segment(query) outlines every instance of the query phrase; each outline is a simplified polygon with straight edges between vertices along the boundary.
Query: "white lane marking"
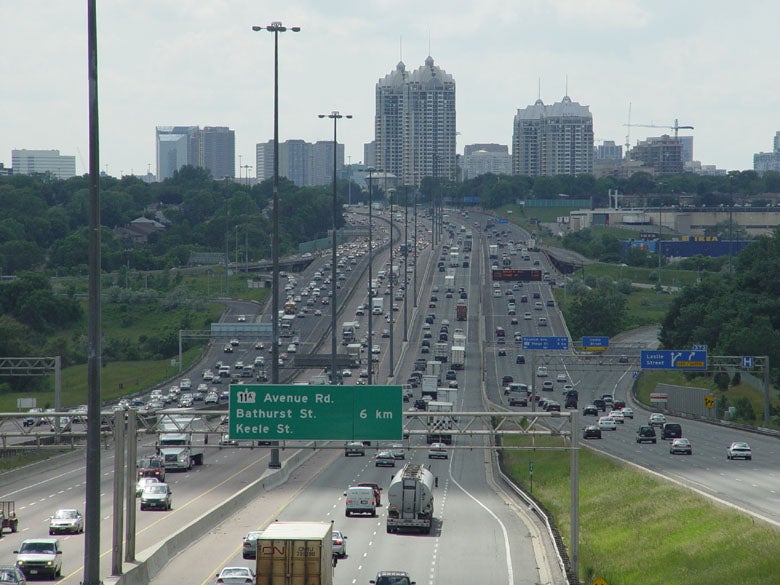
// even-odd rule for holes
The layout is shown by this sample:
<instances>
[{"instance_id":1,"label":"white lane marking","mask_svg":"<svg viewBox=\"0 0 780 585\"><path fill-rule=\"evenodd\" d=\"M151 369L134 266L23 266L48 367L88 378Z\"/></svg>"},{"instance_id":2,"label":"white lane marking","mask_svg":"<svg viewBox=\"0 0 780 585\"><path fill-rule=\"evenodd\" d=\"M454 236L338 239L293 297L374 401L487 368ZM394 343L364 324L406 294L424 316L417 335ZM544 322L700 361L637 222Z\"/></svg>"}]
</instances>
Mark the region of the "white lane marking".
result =
<instances>
[{"instance_id":1,"label":"white lane marking","mask_svg":"<svg viewBox=\"0 0 780 585\"><path fill-rule=\"evenodd\" d=\"M450 479L460 490L481 507L498 523L503 534L507 572L507 585L513 585L514 581L510 547L507 529L503 522L499 519L497 515L478 499L474 496L459 483L454 478L452 474L452 459L450 459L449 472Z\"/></svg>"}]
</instances>

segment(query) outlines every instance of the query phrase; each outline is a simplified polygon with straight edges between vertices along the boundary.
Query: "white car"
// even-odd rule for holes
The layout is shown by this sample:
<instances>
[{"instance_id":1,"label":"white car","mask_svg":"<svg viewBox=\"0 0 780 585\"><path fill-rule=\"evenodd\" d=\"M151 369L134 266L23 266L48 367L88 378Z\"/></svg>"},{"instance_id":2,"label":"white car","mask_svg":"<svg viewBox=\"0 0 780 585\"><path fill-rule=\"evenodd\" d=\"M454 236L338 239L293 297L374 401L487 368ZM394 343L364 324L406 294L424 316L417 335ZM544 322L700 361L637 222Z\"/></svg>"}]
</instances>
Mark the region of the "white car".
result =
<instances>
[{"instance_id":1,"label":"white car","mask_svg":"<svg viewBox=\"0 0 780 585\"><path fill-rule=\"evenodd\" d=\"M614 418L609 416L599 417L598 425L599 429L604 430L613 430L613 431L617 429L617 424Z\"/></svg>"},{"instance_id":2,"label":"white car","mask_svg":"<svg viewBox=\"0 0 780 585\"><path fill-rule=\"evenodd\" d=\"M237 321L240 322L246 322L247 318L246 315L245 315L242 314L237 316Z\"/></svg>"},{"instance_id":3,"label":"white car","mask_svg":"<svg viewBox=\"0 0 780 585\"><path fill-rule=\"evenodd\" d=\"M371 352L373 354L377 354L381 353L381 350L380 346L375 344L376 345L372 345Z\"/></svg>"},{"instance_id":4,"label":"white car","mask_svg":"<svg viewBox=\"0 0 780 585\"><path fill-rule=\"evenodd\" d=\"M430 445L428 452L428 458L430 459L439 458L444 459L448 459L448 453L446 445L443 443L434 443Z\"/></svg>"},{"instance_id":5,"label":"white car","mask_svg":"<svg viewBox=\"0 0 780 585\"><path fill-rule=\"evenodd\" d=\"M60 509L50 518L49 535L61 533L68 533L79 534L84 532L84 519L81 513L75 509Z\"/></svg>"},{"instance_id":6,"label":"white car","mask_svg":"<svg viewBox=\"0 0 780 585\"><path fill-rule=\"evenodd\" d=\"M532 320L532 314L529 312L525 312L524 315L524 320Z\"/></svg>"},{"instance_id":7,"label":"white car","mask_svg":"<svg viewBox=\"0 0 780 585\"><path fill-rule=\"evenodd\" d=\"M403 444L396 443L391 445L390 450L391 453L396 460L405 460L405 450Z\"/></svg>"},{"instance_id":8,"label":"white car","mask_svg":"<svg viewBox=\"0 0 780 585\"><path fill-rule=\"evenodd\" d=\"M748 443L744 442L734 442L727 448L727 459L731 460L735 459L740 458L748 460L752 460L752 454L751 449Z\"/></svg>"},{"instance_id":9,"label":"white car","mask_svg":"<svg viewBox=\"0 0 780 585\"><path fill-rule=\"evenodd\" d=\"M556 380L557 382L566 383L567 381L567 376L564 374L558 374Z\"/></svg>"},{"instance_id":10,"label":"white car","mask_svg":"<svg viewBox=\"0 0 780 585\"><path fill-rule=\"evenodd\" d=\"M538 366L537 369L537 374L536 372L537 377L547 377L548 375L548 370L546 366Z\"/></svg>"},{"instance_id":11,"label":"white car","mask_svg":"<svg viewBox=\"0 0 780 585\"><path fill-rule=\"evenodd\" d=\"M634 412L632 408L628 407L624 407L621 409L624 417L633 419L634 417Z\"/></svg>"},{"instance_id":12,"label":"white car","mask_svg":"<svg viewBox=\"0 0 780 585\"><path fill-rule=\"evenodd\" d=\"M342 377L352 377L353 374L351 369L345 368L342 372Z\"/></svg>"},{"instance_id":13,"label":"white car","mask_svg":"<svg viewBox=\"0 0 780 585\"><path fill-rule=\"evenodd\" d=\"M256 585L256 577L254 571L247 567L224 567L216 576L216 584L221 585Z\"/></svg>"},{"instance_id":14,"label":"white car","mask_svg":"<svg viewBox=\"0 0 780 585\"><path fill-rule=\"evenodd\" d=\"M614 410L609 413L609 417L613 418L617 424L624 424L625 422L624 414L623 414L622 410Z\"/></svg>"}]
</instances>

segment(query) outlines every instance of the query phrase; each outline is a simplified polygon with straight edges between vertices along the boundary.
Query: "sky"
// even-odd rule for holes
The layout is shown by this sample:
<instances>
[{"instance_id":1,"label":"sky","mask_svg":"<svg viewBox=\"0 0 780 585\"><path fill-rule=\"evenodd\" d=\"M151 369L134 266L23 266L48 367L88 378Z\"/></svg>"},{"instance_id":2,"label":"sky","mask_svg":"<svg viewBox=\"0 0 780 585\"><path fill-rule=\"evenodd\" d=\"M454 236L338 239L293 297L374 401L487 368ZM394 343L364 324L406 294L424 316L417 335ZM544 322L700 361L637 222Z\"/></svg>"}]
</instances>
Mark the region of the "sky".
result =
<instances>
[{"instance_id":1,"label":"sky","mask_svg":"<svg viewBox=\"0 0 780 585\"><path fill-rule=\"evenodd\" d=\"M540 98L548 105L566 96L591 109L596 145L607 139L621 144L673 132L664 128L626 127L630 107L632 124L693 126L694 146L694 160L728 170L752 169L753 153L771 151L775 132L780 130L780 70L776 36L780 2L772 0L459 0L97 0L101 169L111 175L155 173L155 127L169 125L229 126L236 135L236 165L254 165L255 144L273 138L273 33L252 31L250 27L278 21L302 30L279 35L279 139L333 140L333 121L317 117L335 111L354 116L337 122L338 141L344 143L348 163L363 162L363 145L374 138L375 83L403 61L410 72L422 66L428 55L456 80L457 152L468 144L493 142L511 145L514 114ZM0 44L3 56L1 72L0 161L10 168L12 149L58 149L62 155L75 155L77 175L89 170L86 0L0 0ZM240 171L254 176L255 168Z\"/></svg>"}]
</instances>

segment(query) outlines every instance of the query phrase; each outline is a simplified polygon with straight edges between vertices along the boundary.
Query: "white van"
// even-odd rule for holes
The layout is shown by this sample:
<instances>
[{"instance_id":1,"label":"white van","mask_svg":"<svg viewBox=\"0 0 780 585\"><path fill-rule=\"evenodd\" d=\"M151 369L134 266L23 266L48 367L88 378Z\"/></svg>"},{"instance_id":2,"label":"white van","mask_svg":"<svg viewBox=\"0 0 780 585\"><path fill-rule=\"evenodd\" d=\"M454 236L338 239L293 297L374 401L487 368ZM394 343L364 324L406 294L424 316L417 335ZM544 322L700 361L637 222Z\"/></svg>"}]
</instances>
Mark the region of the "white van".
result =
<instances>
[{"instance_id":1,"label":"white van","mask_svg":"<svg viewBox=\"0 0 780 585\"><path fill-rule=\"evenodd\" d=\"M376 517L376 501L374 491L371 487L353 486L348 488L344 493L345 499L345 516L349 517L353 514L368 514L373 517Z\"/></svg>"}]
</instances>

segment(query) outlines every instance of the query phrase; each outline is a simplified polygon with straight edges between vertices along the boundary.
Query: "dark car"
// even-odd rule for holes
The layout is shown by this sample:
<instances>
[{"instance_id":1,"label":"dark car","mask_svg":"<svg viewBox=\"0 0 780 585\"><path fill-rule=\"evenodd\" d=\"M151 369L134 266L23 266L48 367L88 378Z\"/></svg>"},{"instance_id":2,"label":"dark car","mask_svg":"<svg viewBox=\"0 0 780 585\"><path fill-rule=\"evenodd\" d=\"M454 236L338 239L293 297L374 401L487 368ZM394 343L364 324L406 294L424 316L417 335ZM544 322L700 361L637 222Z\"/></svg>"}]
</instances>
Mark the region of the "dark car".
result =
<instances>
[{"instance_id":1,"label":"dark car","mask_svg":"<svg viewBox=\"0 0 780 585\"><path fill-rule=\"evenodd\" d=\"M599 412L597 407L596 406L591 404L586 406L583 411L583 415L586 416L590 415L591 416L599 416Z\"/></svg>"},{"instance_id":2,"label":"dark car","mask_svg":"<svg viewBox=\"0 0 780 585\"><path fill-rule=\"evenodd\" d=\"M376 506L381 506L381 493L382 489L377 483L367 482L362 482L357 484L358 486L363 487L370 487L373 489L376 503Z\"/></svg>"},{"instance_id":3,"label":"dark car","mask_svg":"<svg viewBox=\"0 0 780 585\"><path fill-rule=\"evenodd\" d=\"M595 399L593 402L594 406L596 406L600 411L605 412L606 412L606 402L602 399Z\"/></svg>"},{"instance_id":4,"label":"dark car","mask_svg":"<svg viewBox=\"0 0 780 585\"><path fill-rule=\"evenodd\" d=\"M651 426L647 425L643 425L638 428L636 432L636 443L650 442L654 444L657 442L656 434L655 429Z\"/></svg>"},{"instance_id":5,"label":"dark car","mask_svg":"<svg viewBox=\"0 0 780 585\"><path fill-rule=\"evenodd\" d=\"M601 430L598 426L592 425L588 425L583 430L583 439L602 439L602 434Z\"/></svg>"},{"instance_id":6,"label":"dark car","mask_svg":"<svg viewBox=\"0 0 780 585\"><path fill-rule=\"evenodd\" d=\"M502 386L506 386L511 383L515 381L513 377L509 375L505 375L502 379L501 384Z\"/></svg>"},{"instance_id":7,"label":"dark car","mask_svg":"<svg viewBox=\"0 0 780 585\"><path fill-rule=\"evenodd\" d=\"M526 363L525 356L523 355L517 355L516 358L516 364L524 364Z\"/></svg>"},{"instance_id":8,"label":"dark car","mask_svg":"<svg viewBox=\"0 0 780 585\"><path fill-rule=\"evenodd\" d=\"M682 438L682 432L681 425L677 423L665 423L662 427L661 438L665 440L670 439Z\"/></svg>"},{"instance_id":9,"label":"dark car","mask_svg":"<svg viewBox=\"0 0 780 585\"><path fill-rule=\"evenodd\" d=\"M448 370L445 375L445 379L449 381L450 380L455 380L457 379L457 375L455 371L453 370Z\"/></svg>"}]
</instances>

